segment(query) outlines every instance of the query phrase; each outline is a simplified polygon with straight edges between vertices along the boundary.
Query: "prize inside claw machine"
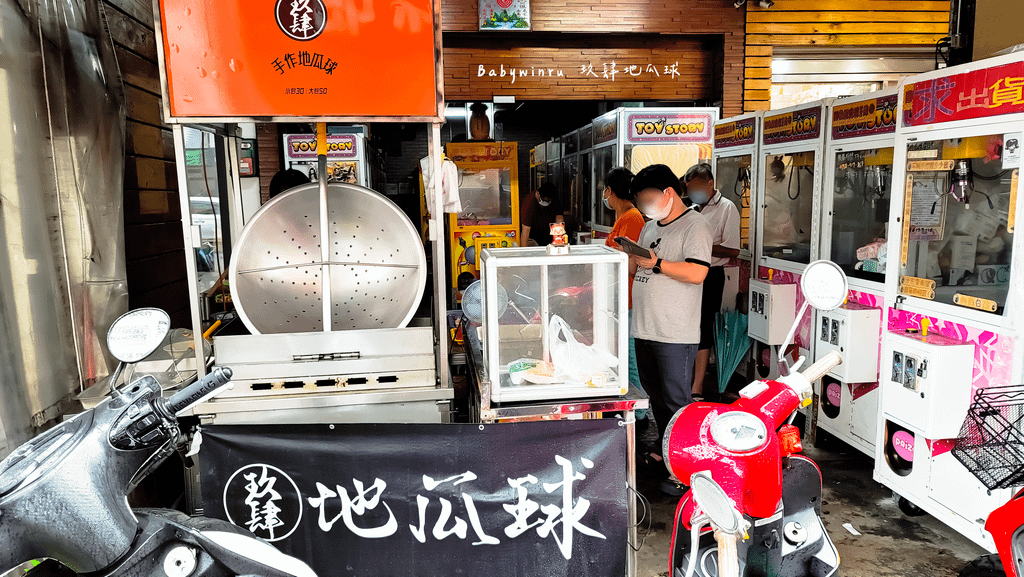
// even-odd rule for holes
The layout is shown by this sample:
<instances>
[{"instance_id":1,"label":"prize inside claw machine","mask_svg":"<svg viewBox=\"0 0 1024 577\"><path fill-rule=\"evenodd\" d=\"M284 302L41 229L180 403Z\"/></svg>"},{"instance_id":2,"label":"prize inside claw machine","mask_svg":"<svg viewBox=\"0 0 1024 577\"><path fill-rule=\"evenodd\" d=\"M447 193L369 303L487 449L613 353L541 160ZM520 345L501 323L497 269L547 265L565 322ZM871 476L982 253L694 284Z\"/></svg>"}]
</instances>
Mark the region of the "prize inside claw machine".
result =
<instances>
[{"instance_id":1,"label":"prize inside claw machine","mask_svg":"<svg viewBox=\"0 0 1024 577\"><path fill-rule=\"evenodd\" d=\"M911 77L901 84L900 122L894 156L893 216L890 220L886 302L891 304L884 334L880 381L881 393L874 476L900 496L902 506L922 509L987 549L995 550L991 536L983 527L989 512L1007 501L1024 474L1024 453L1019 448L1024 435L1015 412L1024 393L1020 378L1024 353L1017 331L1022 319L1019 297L1020 272L1013 259L1022 249L1014 232L1021 163L1020 145L1024 126L1024 99L1010 98L999 87L1024 75L1024 58L1017 54Z\"/></svg>"},{"instance_id":2,"label":"prize inside claw machine","mask_svg":"<svg viewBox=\"0 0 1024 577\"><path fill-rule=\"evenodd\" d=\"M763 117L760 160L754 182L753 200L756 222L755 278L750 281L748 335L756 341L753 346L756 374L761 378L776 378L779 374L778 353L772 349L781 345L803 302L799 286L800 275L807 264L818 257L818 215L822 186L822 163L826 134L822 127L827 100L766 113ZM794 337L794 346L805 354L811 351L811 315L802 320Z\"/></svg>"},{"instance_id":3,"label":"prize inside claw machine","mask_svg":"<svg viewBox=\"0 0 1024 577\"><path fill-rule=\"evenodd\" d=\"M814 359L821 359L833 350L843 355L844 362L830 371L816 386L818 397L816 426L868 455L874 456L878 407L882 320L887 307L883 297L888 248L887 241L892 187L893 149L895 142L897 95L895 89L835 101L828 109L829 136L824 165L824 190L822 195L820 257L835 262L843 269L849 280L850 290L847 303L831 311L816 311L811 332Z\"/></svg>"},{"instance_id":4,"label":"prize inside claw machine","mask_svg":"<svg viewBox=\"0 0 1024 577\"><path fill-rule=\"evenodd\" d=\"M462 292L479 277L479 257L483 248L503 248L519 246L519 200L517 143L513 142L450 143L446 145L447 156L458 166L458 190L462 205L461 213L449 215L449 245L451 252L451 273L456 302L460 302Z\"/></svg>"}]
</instances>

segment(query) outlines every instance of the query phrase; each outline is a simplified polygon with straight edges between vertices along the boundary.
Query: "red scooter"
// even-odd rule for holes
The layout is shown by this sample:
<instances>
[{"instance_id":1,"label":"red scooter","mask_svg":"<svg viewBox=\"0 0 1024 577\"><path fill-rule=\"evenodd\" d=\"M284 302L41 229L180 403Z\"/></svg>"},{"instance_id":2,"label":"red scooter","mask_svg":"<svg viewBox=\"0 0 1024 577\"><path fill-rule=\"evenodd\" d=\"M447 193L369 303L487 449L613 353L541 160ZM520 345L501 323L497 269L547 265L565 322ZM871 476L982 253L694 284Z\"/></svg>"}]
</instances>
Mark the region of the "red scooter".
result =
<instances>
[{"instance_id":1,"label":"red scooter","mask_svg":"<svg viewBox=\"0 0 1024 577\"><path fill-rule=\"evenodd\" d=\"M837 353L832 353L801 373L791 372L780 354L783 377L772 381L755 381L740 391L740 399L731 404L695 403L680 410L668 424L663 453L669 470L690 488L677 505L670 557L670 577L806 576L829 577L836 574L840 558L820 519L821 495L821 473L814 461L800 454L800 430L788 423L797 410L813 402L813 382L843 361ZM807 301L797 316L797 324L809 304L826 311L841 305L849 287L841 268L828 261L816 261L806 269L800 284ZM787 342L795 332L795 323Z\"/></svg>"},{"instance_id":2,"label":"red scooter","mask_svg":"<svg viewBox=\"0 0 1024 577\"><path fill-rule=\"evenodd\" d=\"M1024 489L1020 489L1010 501L991 512L986 521L985 528L993 537L998 553L981 556L970 563L960 571L959 577L1024 577L1024 521ZM1008 564L1004 560L1011 560Z\"/></svg>"}]
</instances>

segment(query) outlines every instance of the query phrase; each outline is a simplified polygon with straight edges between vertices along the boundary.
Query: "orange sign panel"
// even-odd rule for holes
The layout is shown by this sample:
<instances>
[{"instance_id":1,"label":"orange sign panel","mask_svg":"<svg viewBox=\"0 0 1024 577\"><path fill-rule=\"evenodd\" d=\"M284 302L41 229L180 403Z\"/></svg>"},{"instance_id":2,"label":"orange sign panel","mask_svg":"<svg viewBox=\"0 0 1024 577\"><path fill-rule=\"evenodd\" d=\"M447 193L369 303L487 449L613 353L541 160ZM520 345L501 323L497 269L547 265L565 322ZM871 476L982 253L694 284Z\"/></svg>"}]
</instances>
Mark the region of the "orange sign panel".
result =
<instances>
[{"instance_id":1,"label":"orange sign panel","mask_svg":"<svg viewBox=\"0 0 1024 577\"><path fill-rule=\"evenodd\" d=\"M161 55L166 77L165 89L171 117L181 119L253 117L365 117L438 118L441 93L438 84L433 0L248 0L240 3L203 0L158 0L161 19L162 45Z\"/></svg>"}]
</instances>

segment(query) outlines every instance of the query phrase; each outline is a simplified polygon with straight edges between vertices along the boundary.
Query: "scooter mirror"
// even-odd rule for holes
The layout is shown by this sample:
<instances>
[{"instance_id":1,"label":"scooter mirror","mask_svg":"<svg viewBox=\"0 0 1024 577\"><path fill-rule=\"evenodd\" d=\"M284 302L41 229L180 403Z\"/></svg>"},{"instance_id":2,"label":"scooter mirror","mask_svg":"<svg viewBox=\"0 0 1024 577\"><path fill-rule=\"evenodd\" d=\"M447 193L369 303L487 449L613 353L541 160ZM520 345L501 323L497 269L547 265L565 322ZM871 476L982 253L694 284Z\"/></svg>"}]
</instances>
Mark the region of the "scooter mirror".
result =
<instances>
[{"instance_id":1,"label":"scooter mirror","mask_svg":"<svg viewBox=\"0 0 1024 577\"><path fill-rule=\"evenodd\" d=\"M713 525L718 529L727 533L736 534L740 532L743 520L741 514L723 489L711 476L710 471L701 471L691 475L690 483L693 496L698 506L710 519Z\"/></svg>"},{"instance_id":2,"label":"scooter mirror","mask_svg":"<svg viewBox=\"0 0 1024 577\"><path fill-rule=\"evenodd\" d=\"M806 301L815 308L821 310L832 310L842 305L847 296L849 288L847 277L842 269L836 264L828 260L819 260L810 264L805 270L801 279L801 290Z\"/></svg>"},{"instance_id":3,"label":"scooter mirror","mask_svg":"<svg viewBox=\"0 0 1024 577\"><path fill-rule=\"evenodd\" d=\"M123 363L135 363L147 357L157 349L165 339L170 327L170 318L165 311L155 308L141 308L126 313L114 321L108 331L107 338L108 348L113 356Z\"/></svg>"}]
</instances>

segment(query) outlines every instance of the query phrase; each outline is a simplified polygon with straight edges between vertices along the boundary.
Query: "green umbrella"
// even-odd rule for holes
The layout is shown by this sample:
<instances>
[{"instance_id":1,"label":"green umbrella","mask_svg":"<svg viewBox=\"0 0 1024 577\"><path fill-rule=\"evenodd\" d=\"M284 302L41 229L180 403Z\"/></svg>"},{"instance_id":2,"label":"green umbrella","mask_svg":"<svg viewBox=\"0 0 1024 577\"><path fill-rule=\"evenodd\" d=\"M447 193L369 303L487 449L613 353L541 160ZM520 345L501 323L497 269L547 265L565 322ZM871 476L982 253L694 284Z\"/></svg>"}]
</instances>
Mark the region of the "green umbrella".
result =
<instances>
[{"instance_id":1,"label":"green umbrella","mask_svg":"<svg viewBox=\"0 0 1024 577\"><path fill-rule=\"evenodd\" d=\"M731 377L749 348L752 341L747 334L748 316L735 311L725 311L717 314L715 321L715 336L719 393L724 392Z\"/></svg>"}]
</instances>

